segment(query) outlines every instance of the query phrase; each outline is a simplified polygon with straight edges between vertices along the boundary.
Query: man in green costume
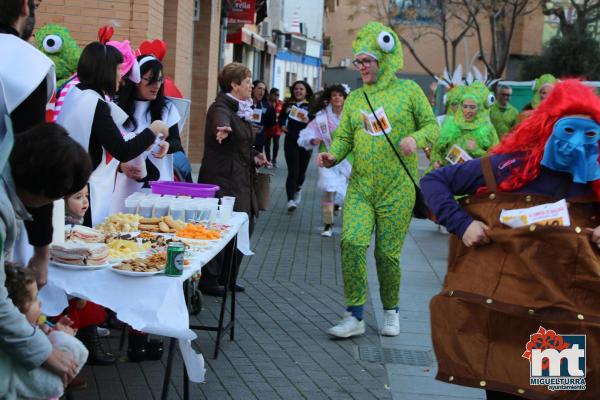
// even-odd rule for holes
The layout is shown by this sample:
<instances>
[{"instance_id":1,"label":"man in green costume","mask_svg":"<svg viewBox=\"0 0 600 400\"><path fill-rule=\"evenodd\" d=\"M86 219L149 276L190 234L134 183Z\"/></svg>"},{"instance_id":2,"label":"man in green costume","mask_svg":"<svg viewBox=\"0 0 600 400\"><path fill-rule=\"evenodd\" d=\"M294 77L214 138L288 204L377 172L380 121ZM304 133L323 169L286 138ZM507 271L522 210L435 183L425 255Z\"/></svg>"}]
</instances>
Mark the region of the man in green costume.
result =
<instances>
[{"instance_id":1,"label":"man in green costume","mask_svg":"<svg viewBox=\"0 0 600 400\"><path fill-rule=\"evenodd\" d=\"M492 106L490 110L490 119L496 130L499 139L517 125L519 112L515 107L511 105L509 101L512 94L512 88L505 85L498 85L496 92L496 101Z\"/></svg>"},{"instance_id":2,"label":"man in green costume","mask_svg":"<svg viewBox=\"0 0 600 400\"><path fill-rule=\"evenodd\" d=\"M54 62L55 66L57 83L57 88L60 88L67 80L72 75L76 72L78 63L82 50L79 46L66 27L55 24L48 24L39 28L34 35L36 40L38 49L48 56Z\"/></svg>"},{"instance_id":3,"label":"man in green costume","mask_svg":"<svg viewBox=\"0 0 600 400\"><path fill-rule=\"evenodd\" d=\"M393 30L379 23L372 22L360 29L352 46L355 57L354 64L359 70L364 86L350 93L346 101L339 126L334 133L330 151L318 154L317 161L321 167L330 167L342 161L348 154L353 153L353 169L343 211L342 264L347 311L342 321L327 332L332 336L346 338L364 333L363 308L366 301L367 280L366 254L375 225L376 231L375 258L380 286L380 295L385 311L382 335L395 336L399 333L398 303L401 271L400 258L403 241L411 220L415 197L414 186L384 135L388 137L401 155L413 178L418 178L416 150L436 141L439 128L426 95L415 82L396 78L396 72L403 67L403 56L400 42ZM366 95L382 125L378 124L367 102Z\"/></svg>"}]
</instances>

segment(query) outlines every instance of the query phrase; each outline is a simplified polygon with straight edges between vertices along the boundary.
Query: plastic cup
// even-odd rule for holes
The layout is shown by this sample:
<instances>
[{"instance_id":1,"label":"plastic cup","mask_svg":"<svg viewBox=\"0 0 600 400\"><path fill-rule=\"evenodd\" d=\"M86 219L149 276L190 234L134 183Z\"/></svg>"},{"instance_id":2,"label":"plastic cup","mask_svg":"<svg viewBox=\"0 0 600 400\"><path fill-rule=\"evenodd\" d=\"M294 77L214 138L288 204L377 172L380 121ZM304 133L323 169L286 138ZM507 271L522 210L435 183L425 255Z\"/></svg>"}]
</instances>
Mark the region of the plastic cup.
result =
<instances>
[{"instance_id":1,"label":"plastic cup","mask_svg":"<svg viewBox=\"0 0 600 400\"><path fill-rule=\"evenodd\" d=\"M169 200L163 199L159 200L154 203L154 209L153 214L155 218L160 218L158 217L166 216L169 212L170 203Z\"/></svg>"},{"instance_id":2,"label":"plastic cup","mask_svg":"<svg viewBox=\"0 0 600 400\"><path fill-rule=\"evenodd\" d=\"M140 201L139 206L138 213L143 216L141 217L147 218L151 218L155 201L155 199L151 198L145 198Z\"/></svg>"},{"instance_id":3,"label":"plastic cup","mask_svg":"<svg viewBox=\"0 0 600 400\"><path fill-rule=\"evenodd\" d=\"M138 196L139 197L134 197L132 198L131 196L126 199L125 200L125 205L124 212L130 214L136 214L138 211L138 207L142 199Z\"/></svg>"},{"instance_id":4,"label":"plastic cup","mask_svg":"<svg viewBox=\"0 0 600 400\"><path fill-rule=\"evenodd\" d=\"M211 202L208 207L209 207L209 220L208 218L209 223L215 223L217 219L218 207L219 207L217 203Z\"/></svg>"},{"instance_id":5,"label":"plastic cup","mask_svg":"<svg viewBox=\"0 0 600 400\"><path fill-rule=\"evenodd\" d=\"M184 202L184 212L185 222L196 221L198 220L198 208L196 204L192 201L188 200Z\"/></svg>"},{"instance_id":6,"label":"plastic cup","mask_svg":"<svg viewBox=\"0 0 600 400\"><path fill-rule=\"evenodd\" d=\"M170 212L171 216L174 220L178 220L185 221L185 210L186 206L185 203L180 200L170 201Z\"/></svg>"},{"instance_id":7,"label":"plastic cup","mask_svg":"<svg viewBox=\"0 0 600 400\"><path fill-rule=\"evenodd\" d=\"M224 205L231 205L233 208L233 206L235 203L235 197L225 196L221 198L221 204Z\"/></svg>"},{"instance_id":8,"label":"plastic cup","mask_svg":"<svg viewBox=\"0 0 600 400\"><path fill-rule=\"evenodd\" d=\"M220 221L223 222L227 222L231 219L233 211L233 205L231 204L223 204L219 207L219 211Z\"/></svg>"}]
</instances>

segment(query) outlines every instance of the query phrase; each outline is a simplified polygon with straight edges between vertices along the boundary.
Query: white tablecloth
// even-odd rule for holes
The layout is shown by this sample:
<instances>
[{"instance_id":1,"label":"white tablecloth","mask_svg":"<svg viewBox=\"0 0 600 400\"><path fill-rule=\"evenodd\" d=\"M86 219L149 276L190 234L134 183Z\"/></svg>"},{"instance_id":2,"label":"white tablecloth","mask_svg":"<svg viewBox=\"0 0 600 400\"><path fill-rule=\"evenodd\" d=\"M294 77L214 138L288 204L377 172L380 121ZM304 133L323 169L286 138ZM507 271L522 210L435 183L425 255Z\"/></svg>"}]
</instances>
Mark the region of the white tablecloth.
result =
<instances>
[{"instance_id":1,"label":"white tablecloth","mask_svg":"<svg viewBox=\"0 0 600 400\"><path fill-rule=\"evenodd\" d=\"M249 240L249 221L246 213L233 213L232 218L226 223L232 227L226 235L211 248L194 258L181 277L168 277L164 275L141 277L131 277L118 274L107 268L88 271L76 271L59 268L50 264L49 269L48 283L40 292L39 296L42 302L42 311L47 315L59 315L68 305L68 295L89 300L115 311L119 320L126 322L135 329L153 334L177 338L191 381L202 382L204 378L204 363L201 355L195 353L191 347L191 341L197 336L189 327L189 316L183 292L183 282L189 278L223 249L228 242L237 234L237 247L244 255L252 255Z\"/></svg>"}]
</instances>

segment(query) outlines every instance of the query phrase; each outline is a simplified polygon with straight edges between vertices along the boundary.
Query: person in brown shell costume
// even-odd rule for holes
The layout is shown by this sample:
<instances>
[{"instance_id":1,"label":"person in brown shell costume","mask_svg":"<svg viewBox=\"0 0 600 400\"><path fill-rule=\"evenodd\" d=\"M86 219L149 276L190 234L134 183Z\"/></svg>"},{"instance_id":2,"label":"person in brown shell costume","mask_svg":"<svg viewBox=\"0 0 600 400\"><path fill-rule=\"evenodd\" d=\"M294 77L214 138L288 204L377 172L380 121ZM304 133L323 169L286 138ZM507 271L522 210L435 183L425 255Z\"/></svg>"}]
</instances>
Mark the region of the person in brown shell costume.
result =
<instances>
[{"instance_id":1,"label":"person in brown shell costume","mask_svg":"<svg viewBox=\"0 0 600 400\"><path fill-rule=\"evenodd\" d=\"M433 345L439 365L437 379L450 383L486 389L488 399L600 399L600 229L598 141L600 137L600 99L592 90L576 80L567 80L558 84L546 100L524 121L485 157L433 171L422 178L421 186L428 205L438 221L454 234L449 239L448 270L441 293L433 297L430 304ZM586 373L584 390L549 390L547 385L531 385L531 351L553 348L559 351L568 347L565 335L586 335L585 354L577 366ZM566 198L570 220L570 226L532 224L518 228L510 228L500 223L500 211L552 203ZM550 360L542 362L542 373L548 376ZM561 368L566 369L570 361L563 358ZM456 202L454 195L467 195Z\"/></svg>"}]
</instances>

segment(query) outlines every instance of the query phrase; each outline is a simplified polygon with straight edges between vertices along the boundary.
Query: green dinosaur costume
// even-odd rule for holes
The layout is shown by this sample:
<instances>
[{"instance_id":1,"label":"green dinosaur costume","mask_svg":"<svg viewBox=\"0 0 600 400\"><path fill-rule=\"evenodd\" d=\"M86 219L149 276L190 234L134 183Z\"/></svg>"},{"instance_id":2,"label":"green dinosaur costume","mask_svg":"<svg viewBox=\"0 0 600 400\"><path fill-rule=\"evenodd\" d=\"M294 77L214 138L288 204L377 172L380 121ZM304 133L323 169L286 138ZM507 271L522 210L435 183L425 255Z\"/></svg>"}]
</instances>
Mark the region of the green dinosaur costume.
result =
<instances>
[{"instance_id":1,"label":"green dinosaur costume","mask_svg":"<svg viewBox=\"0 0 600 400\"><path fill-rule=\"evenodd\" d=\"M482 84L473 83L471 86L466 87L460 101L461 107L465 100L469 99L474 101L477 105L477 112L472 121L466 121L460 108L453 116L444 120L439 137L432 150L431 159L432 164L438 161L443 165L447 165L446 156L451 147L455 144L463 149L473 158L478 158L486 154L489 148L498 143L498 138L496 131L489 118L489 110L488 101L490 93L488 89Z\"/></svg>"},{"instance_id":2,"label":"green dinosaur costume","mask_svg":"<svg viewBox=\"0 0 600 400\"><path fill-rule=\"evenodd\" d=\"M387 117L382 123L388 132L388 136L400 154L399 141L408 136L412 136L420 148L436 140L439 128L427 98L419 86L413 81L398 79L395 74L403 65L403 56L400 42L393 30L379 23L372 22L360 29L352 46L355 55L368 54L378 60L379 70L377 81L352 91L346 101L339 126L334 133L330 152L339 162L353 152L353 170L346 197L343 213L343 231L341 240L344 287L347 306L363 306L366 301L367 276L366 269L366 254L375 225L376 231L375 254L382 302L385 309L394 309L398 305L400 278L400 257L404 238L411 220L415 196L414 187L380 130L370 128L365 119L372 114L365 98L365 92L377 114L381 108ZM403 158L414 179L418 179L417 156L413 154Z\"/></svg>"},{"instance_id":3,"label":"green dinosaur costume","mask_svg":"<svg viewBox=\"0 0 600 400\"><path fill-rule=\"evenodd\" d=\"M82 50L77 44L76 40L72 37L68 29L64 26L53 24L48 24L39 28L34 34L38 49L50 58L54 62L56 70L57 88L61 87L70 76L76 72L78 63Z\"/></svg>"},{"instance_id":4,"label":"green dinosaur costume","mask_svg":"<svg viewBox=\"0 0 600 400\"><path fill-rule=\"evenodd\" d=\"M500 139L515 126L517 125L518 121L519 112L514 106L509 103L507 103L506 107L503 107L497 102L493 104L490 110L490 119L495 128L499 138Z\"/></svg>"}]
</instances>

